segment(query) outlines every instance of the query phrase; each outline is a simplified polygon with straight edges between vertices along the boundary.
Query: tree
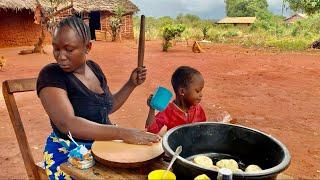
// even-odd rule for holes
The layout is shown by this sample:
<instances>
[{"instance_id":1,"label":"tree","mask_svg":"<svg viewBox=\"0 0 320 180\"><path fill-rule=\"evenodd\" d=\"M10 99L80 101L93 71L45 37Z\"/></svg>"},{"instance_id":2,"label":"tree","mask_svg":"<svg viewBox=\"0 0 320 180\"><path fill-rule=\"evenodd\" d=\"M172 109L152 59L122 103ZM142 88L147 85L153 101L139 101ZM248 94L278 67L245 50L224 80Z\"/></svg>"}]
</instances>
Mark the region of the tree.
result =
<instances>
[{"instance_id":1,"label":"tree","mask_svg":"<svg viewBox=\"0 0 320 180\"><path fill-rule=\"evenodd\" d=\"M163 16L159 18L158 17L159 22L159 26L162 27L166 26L167 25L172 25L174 23L174 19L169 16Z\"/></svg>"},{"instance_id":2,"label":"tree","mask_svg":"<svg viewBox=\"0 0 320 180\"><path fill-rule=\"evenodd\" d=\"M314 14L320 12L320 0L284 0L284 2L286 2L289 8L294 11L300 11L309 15Z\"/></svg>"},{"instance_id":3,"label":"tree","mask_svg":"<svg viewBox=\"0 0 320 180\"><path fill-rule=\"evenodd\" d=\"M73 1L71 0L71 5L67 6L66 6L69 1L67 0L40 0L42 1L36 0L37 4L35 11L35 23L41 25L41 34L39 38L37 43L34 45L34 49L29 53L45 53L43 49L44 42L45 38L45 34L47 31L51 33L52 33L54 28L57 24L56 20L55 22L55 17L61 12L69 9L73 7ZM44 4L45 3L50 5L50 7L45 9L42 4ZM64 8L58 9L61 6L65 6ZM20 53L23 54L23 53L24 52Z\"/></svg>"},{"instance_id":4,"label":"tree","mask_svg":"<svg viewBox=\"0 0 320 180\"><path fill-rule=\"evenodd\" d=\"M163 51L166 52L167 52L170 47L172 46L170 41L176 38L177 37L181 36L181 35L186 28L185 25L179 24L177 25L168 25L164 27L163 32L163 41L164 39L163 47Z\"/></svg>"},{"instance_id":5,"label":"tree","mask_svg":"<svg viewBox=\"0 0 320 180\"><path fill-rule=\"evenodd\" d=\"M256 15L256 13L262 10L265 11L267 11L268 5L267 0L225 0L226 6L227 17L252 17Z\"/></svg>"},{"instance_id":6,"label":"tree","mask_svg":"<svg viewBox=\"0 0 320 180\"><path fill-rule=\"evenodd\" d=\"M190 14L179 14L176 18L177 23L184 24L193 24L198 22L202 20L201 19L199 16Z\"/></svg>"},{"instance_id":7,"label":"tree","mask_svg":"<svg viewBox=\"0 0 320 180\"><path fill-rule=\"evenodd\" d=\"M123 6L119 6L117 7L116 7L113 13L115 14L109 19L109 25L111 29L112 33L112 41L116 41L119 34L119 39L121 42L121 30L122 22L122 18L126 11L124 7Z\"/></svg>"}]
</instances>

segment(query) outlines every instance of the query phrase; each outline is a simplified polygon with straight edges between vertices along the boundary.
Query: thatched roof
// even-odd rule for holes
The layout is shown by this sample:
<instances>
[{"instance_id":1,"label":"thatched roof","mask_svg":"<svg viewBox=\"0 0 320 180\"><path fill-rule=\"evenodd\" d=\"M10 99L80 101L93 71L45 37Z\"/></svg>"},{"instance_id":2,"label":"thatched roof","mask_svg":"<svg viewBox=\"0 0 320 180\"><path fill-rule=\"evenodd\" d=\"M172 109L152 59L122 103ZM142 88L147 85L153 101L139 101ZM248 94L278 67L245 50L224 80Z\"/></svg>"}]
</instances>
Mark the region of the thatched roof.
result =
<instances>
[{"instance_id":1,"label":"thatched roof","mask_svg":"<svg viewBox=\"0 0 320 180\"><path fill-rule=\"evenodd\" d=\"M251 24L255 22L256 18L257 17L226 17L222 19L217 22L219 24Z\"/></svg>"},{"instance_id":2,"label":"thatched roof","mask_svg":"<svg viewBox=\"0 0 320 180\"><path fill-rule=\"evenodd\" d=\"M113 11L116 7L120 5L124 7L125 8L127 13L135 12L139 11L138 7L129 0L74 0L74 9L79 12L82 11ZM0 8L9 9L19 10L26 9L34 10L34 9L36 5L36 0L0 0ZM44 3L44 7L50 7L49 5ZM41 0L39 1L42 2Z\"/></svg>"}]
</instances>

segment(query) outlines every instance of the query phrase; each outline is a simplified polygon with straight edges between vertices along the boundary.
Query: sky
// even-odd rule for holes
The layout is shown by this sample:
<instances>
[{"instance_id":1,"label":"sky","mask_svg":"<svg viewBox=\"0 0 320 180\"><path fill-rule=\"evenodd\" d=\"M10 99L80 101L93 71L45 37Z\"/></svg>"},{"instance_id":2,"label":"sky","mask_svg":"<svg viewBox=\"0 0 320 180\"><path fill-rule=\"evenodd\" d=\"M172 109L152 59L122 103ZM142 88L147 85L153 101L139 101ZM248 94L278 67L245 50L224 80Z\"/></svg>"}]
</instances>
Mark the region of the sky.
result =
<instances>
[{"instance_id":1,"label":"sky","mask_svg":"<svg viewBox=\"0 0 320 180\"><path fill-rule=\"evenodd\" d=\"M185 14L187 13L197 15L202 18L207 19L219 19L225 16L225 5L224 0L130 0L139 7L140 11L138 14L143 14L147 16L152 16L156 17L167 16L175 17L181 13ZM269 10L274 13L280 15L282 14L281 6L282 4L282 0L267 0L269 5ZM288 16L292 13L287 10L283 15Z\"/></svg>"}]
</instances>

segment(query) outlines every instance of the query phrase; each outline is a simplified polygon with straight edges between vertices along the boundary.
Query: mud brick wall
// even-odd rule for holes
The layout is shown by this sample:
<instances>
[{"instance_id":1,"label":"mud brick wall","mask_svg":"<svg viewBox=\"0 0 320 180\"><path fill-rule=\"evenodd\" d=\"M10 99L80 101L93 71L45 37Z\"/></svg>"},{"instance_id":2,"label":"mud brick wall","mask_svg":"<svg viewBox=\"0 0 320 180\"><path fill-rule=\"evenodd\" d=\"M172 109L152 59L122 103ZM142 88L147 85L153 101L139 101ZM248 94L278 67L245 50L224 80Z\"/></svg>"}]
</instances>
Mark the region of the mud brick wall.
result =
<instances>
[{"instance_id":1,"label":"mud brick wall","mask_svg":"<svg viewBox=\"0 0 320 180\"><path fill-rule=\"evenodd\" d=\"M18 11L7 9L0 9L0 15L1 19L0 28L0 48L10 47L25 46L33 46L38 40L41 34L41 29L40 25L34 24L34 13L29 10L24 10ZM51 42L51 37L48 32L45 42L47 44Z\"/></svg>"},{"instance_id":2,"label":"mud brick wall","mask_svg":"<svg viewBox=\"0 0 320 180\"><path fill-rule=\"evenodd\" d=\"M0 28L0 48L10 47L27 46L33 46L38 40L41 34L41 29L40 25L34 24L34 13L30 10L26 10L26 9L18 11L9 9L0 9L0 15L1 19ZM123 39L134 39L132 14L128 14L123 17L123 25L121 28L121 35ZM111 30L108 24L108 20L112 14L107 11L103 11L100 18L101 24L101 30L104 30L110 32L110 38L111 36ZM59 13L58 17L56 17L56 21L60 21L62 19L71 15L71 10L66 10L66 11ZM46 35L45 44L51 44L51 35L47 31Z\"/></svg>"},{"instance_id":3,"label":"mud brick wall","mask_svg":"<svg viewBox=\"0 0 320 180\"><path fill-rule=\"evenodd\" d=\"M55 21L58 22L65 18L66 18L72 15L71 9L70 9L63 11L58 14L55 18Z\"/></svg>"},{"instance_id":4,"label":"mud brick wall","mask_svg":"<svg viewBox=\"0 0 320 180\"><path fill-rule=\"evenodd\" d=\"M134 39L133 25L133 21L132 14L127 14L129 15L125 15L122 20L123 24L121 28L121 37L124 39ZM111 28L110 28L108 23L110 16L112 16L113 15L109 12L103 11L105 12L101 12L100 14L101 30L104 30L109 32L111 37Z\"/></svg>"},{"instance_id":5,"label":"mud brick wall","mask_svg":"<svg viewBox=\"0 0 320 180\"><path fill-rule=\"evenodd\" d=\"M133 24L133 19L132 14L128 14L130 15L126 15L123 20L124 27L123 25L121 29L122 31L122 37L126 38L127 39L134 39Z\"/></svg>"}]
</instances>

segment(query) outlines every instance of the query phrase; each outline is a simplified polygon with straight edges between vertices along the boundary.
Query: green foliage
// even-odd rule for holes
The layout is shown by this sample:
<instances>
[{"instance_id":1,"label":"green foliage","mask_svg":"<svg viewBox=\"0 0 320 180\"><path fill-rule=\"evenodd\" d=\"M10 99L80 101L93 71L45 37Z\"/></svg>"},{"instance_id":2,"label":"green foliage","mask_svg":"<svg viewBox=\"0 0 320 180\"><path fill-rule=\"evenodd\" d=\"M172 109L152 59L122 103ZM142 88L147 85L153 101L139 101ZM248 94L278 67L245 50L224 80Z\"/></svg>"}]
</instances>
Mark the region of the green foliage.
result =
<instances>
[{"instance_id":1,"label":"green foliage","mask_svg":"<svg viewBox=\"0 0 320 180\"><path fill-rule=\"evenodd\" d=\"M287 50L291 51L298 50L303 50L307 49L310 45L310 42L307 40L303 38L295 38L297 39L291 38L286 38L276 39L272 38L265 41L265 46L268 47L273 47L282 50Z\"/></svg>"},{"instance_id":2,"label":"green foliage","mask_svg":"<svg viewBox=\"0 0 320 180\"><path fill-rule=\"evenodd\" d=\"M228 37L232 37L237 36L239 35L237 31L229 31L225 33L224 36L228 38Z\"/></svg>"},{"instance_id":3,"label":"green foliage","mask_svg":"<svg viewBox=\"0 0 320 180\"><path fill-rule=\"evenodd\" d=\"M119 33L120 35L120 28L122 25L122 16L123 16L125 12L125 8L123 6L120 6L116 7L113 13L115 14L113 16L109 18L109 25L111 29L112 33L112 41L116 41L116 39L118 35Z\"/></svg>"},{"instance_id":4,"label":"green foliage","mask_svg":"<svg viewBox=\"0 0 320 180\"><path fill-rule=\"evenodd\" d=\"M201 21L200 17L195 15L189 14L179 14L176 18L176 22L180 24L193 24L198 22Z\"/></svg>"},{"instance_id":5,"label":"green foliage","mask_svg":"<svg viewBox=\"0 0 320 180\"><path fill-rule=\"evenodd\" d=\"M202 29L197 28L187 27L184 32L183 32L181 36L183 40L186 40L187 41L191 39L194 40L202 40L203 38L203 34L201 30Z\"/></svg>"},{"instance_id":6,"label":"green foliage","mask_svg":"<svg viewBox=\"0 0 320 180\"><path fill-rule=\"evenodd\" d=\"M315 40L319 39L320 31L320 14L317 14L310 16L306 19L302 19L292 24L286 24L284 21L285 18L281 16L276 16L269 12L261 10L256 13L257 19L253 25L249 26L218 25L209 20L202 20L189 15L180 15L179 18L175 19L167 17L158 18L146 17L146 40L155 40L164 39L163 36L164 30L167 25L175 26L179 22L185 22L184 25L185 29L180 36L174 37L178 41L186 41L188 44L188 40L203 40L204 36L208 36L204 39L217 43L229 43L248 47L267 48L271 48L281 50L306 50ZM135 37L138 37L139 18L134 17L134 23ZM163 44L165 49L170 48L171 44L169 39L169 42Z\"/></svg>"},{"instance_id":7,"label":"green foliage","mask_svg":"<svg viewBox=\"0 0 320 180\"><path fill-rule=\"evenodd\" d=\"M226 6L227 17L251 17L255 16L257 12L263 10L263 11L267 11L268 5L267 0L225 0Z\"/></svg>"},{"instance_id":8,"label":"green foliage","mask_svg":"<svg viewBox=\"0 0 320 180\"><path fill-rule=\"evenodd\" d=\"M208 37L208 32L210 28L211 27L205 26L204 25L201 29L201 30L203 34L203 39L207 39Z\"/></svg>"},{"instance_id":9,"label":"green foliage","mask_svg":"<svg viewBox=\"0 0 320 180\"><path fill-rule=\"evenodd\" d=\"M169 47L171 47L171 42L169 42L177 37L180 37L182 33L183 33L186 28L185 25L179 24L177 25L166 25L163 29L163 41L164 39L163 47L163 51L168 51Z\"/></svg>"},{"instance_id":10,"label":"green foliage","mask_svg":"<svg viewBox=\"0 0 320 180\"><path fill-rule=\"evenodd\" d=\"M313 14L319 13L320 11L320 1L318 0L283 0L288 3L289 8L295 11L299 11L304 12L310 15Z\"/></svg>"}]
</instances>

